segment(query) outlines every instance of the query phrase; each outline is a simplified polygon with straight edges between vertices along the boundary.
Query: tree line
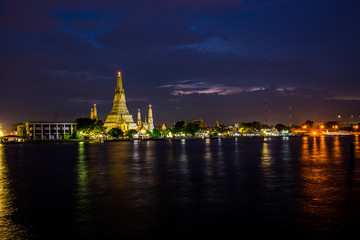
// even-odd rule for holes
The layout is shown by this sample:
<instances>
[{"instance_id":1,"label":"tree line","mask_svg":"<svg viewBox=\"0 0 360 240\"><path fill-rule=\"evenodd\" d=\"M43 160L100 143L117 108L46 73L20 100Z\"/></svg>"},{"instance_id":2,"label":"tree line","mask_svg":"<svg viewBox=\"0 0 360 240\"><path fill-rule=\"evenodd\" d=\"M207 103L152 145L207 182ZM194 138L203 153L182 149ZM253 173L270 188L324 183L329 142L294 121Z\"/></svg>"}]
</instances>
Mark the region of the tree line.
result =
<instances>
[{"instance_id":1,"label":"tree line","mask_svg":"<svg viewBox=\"0 0 360 240\"><path fill-rule=\"evenodd\" d=\"M273 127L268 126L256 121L250 122L243 122L233 126L227 126L218 124L212 128L201 128L199 124L183 121L176 121L173 126L165 129L160 129L156 128L152 131L146 131L145 135L152 137L168 136L170 134L177 136L181 135L190 136L195 136L209 130L215 135L222 134L228 134L236 130L238 133L255 132L261 131L263 129L271 129L275 128L279 132L290 129L290 127L281 124L277 124ZM95 119L83 118L79 118L76 120L77 126L77 138L81 138L83 136L95 137L104 136L104 137L109 136L116 138L123 137L130 137L139 133L134 129L124 132L119 128L113 128L106 132L103 121L96 121ZM311 120L307 120L300 126L293 125L291 128L296 129L303 128L312 129L315 123ZM328 121L323 124L323 129L331 129L338 125L339 123L335 121Z\"/></svg>"},{"instance_id":2,"label":"tree line","mask_svg":"<svg viewBox=\"0 0 360 240\"><path fill-rule=\"evenodd\" d=\"M131 137L139 132L134 129L124 132L119 128L113 128L106 132L106 128L101 120L97 122L95 119L83 118L79 118L76 120L77 126L77 138L80 138L84 136L93 137L106 136L110 136L115 138L124 137ZM164 129L158 129L156 128L152 131L146 131L145 134L151 137L156 137L167 136L170 134L175 135L196 136L196 134L203 133L210 129L200 128L199 124L195 124L191 122L181 121L176 121L172 127ZM259 122L254 121L254 122L241 123L237 128L218 124L213 128L211 128L212 131L215 135L220 134L228 133L236 129L240 132L253 131L259 131L265 126ZM281 130L287 128L283 125L276 125Z\"/></svg>"}]
</instances>

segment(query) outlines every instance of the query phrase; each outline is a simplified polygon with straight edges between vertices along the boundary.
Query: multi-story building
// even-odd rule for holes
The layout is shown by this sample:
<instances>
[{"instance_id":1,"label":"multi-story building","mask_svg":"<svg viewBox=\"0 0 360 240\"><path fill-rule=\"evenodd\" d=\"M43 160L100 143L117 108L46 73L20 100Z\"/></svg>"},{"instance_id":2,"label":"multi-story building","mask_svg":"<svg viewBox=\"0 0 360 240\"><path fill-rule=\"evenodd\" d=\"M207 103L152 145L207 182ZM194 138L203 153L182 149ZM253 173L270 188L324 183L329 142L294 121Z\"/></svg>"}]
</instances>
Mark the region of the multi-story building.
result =
<instances>
[{"instance_id":1,"label":"multi-story building","mask_svg":"<svg viewBox=\"0 0 360 240\"><path fill-rule=\"evenodd\" d=\"M52 122L41 121L37 122L26 122L25 126L26 132L26 136L28 139L37 140L54 140L69 139L71 135L75 133L76 131L76 126L77 124L73 122Z\"/></svg>"}]
</instances>

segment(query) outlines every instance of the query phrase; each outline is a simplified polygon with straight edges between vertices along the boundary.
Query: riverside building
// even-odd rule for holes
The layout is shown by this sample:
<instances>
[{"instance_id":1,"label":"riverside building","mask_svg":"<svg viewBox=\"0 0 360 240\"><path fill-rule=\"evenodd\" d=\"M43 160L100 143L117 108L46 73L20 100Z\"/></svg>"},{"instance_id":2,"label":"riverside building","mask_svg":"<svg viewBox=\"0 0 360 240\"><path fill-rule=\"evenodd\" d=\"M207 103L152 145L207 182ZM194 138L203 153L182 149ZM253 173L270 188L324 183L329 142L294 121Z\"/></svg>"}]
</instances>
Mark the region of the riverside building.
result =
<instances>
[{"instance_id":1,"label":"riverside building","mask_svg":"<svg viewBox=\"0 0 360 240\"><path fill-rule=\"evenodd\" d=\"M73 122L53 122L40 121L36 122L26 122L25 127L26 132L26 136L28 139L35 140L58 140L69 139L71 135L75 133L76 131L76 126L77 124Z\"/></svg>"}]
</instances>

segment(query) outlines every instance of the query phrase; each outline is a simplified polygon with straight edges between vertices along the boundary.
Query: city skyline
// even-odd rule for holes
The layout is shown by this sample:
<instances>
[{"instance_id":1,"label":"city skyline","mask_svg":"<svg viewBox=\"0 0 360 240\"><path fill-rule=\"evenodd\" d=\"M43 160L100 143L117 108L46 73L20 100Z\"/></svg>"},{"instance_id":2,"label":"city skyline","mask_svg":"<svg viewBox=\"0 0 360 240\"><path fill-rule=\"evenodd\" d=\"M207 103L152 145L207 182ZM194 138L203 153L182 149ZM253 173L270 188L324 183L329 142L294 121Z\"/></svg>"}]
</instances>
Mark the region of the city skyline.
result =
<instances>
[{"instance_id":1,"label":"city skyline","mask_svg":"<svg viewBox=\"0 0 360 240\"><path fill-rule=\"evenodd\" d=\"M175 2L159 1L155 3L124 1L87 1L50 3L42 0L36 6L26 1L0 3L0 62L2 93L0 99L0 124L7 129L14 123L32 120L74 120L80 117L88 117L91 106L97 103L99 119L104 121L111 109L117 71L121 70L127 95L127 102L130 114L135 117L138 109L145 111L150 103L155 114L154 125L169 124L179 120L189 121L202 118L208 125L214 125L216 121L226 124L253 121L265 122L265 110L269 112L268 119L270 124L288 123L288 103L290 98L292 105L292 122L299 125L307 119L321 121L335 120L340 115L360 121L358 107L360 99L358 58L360 50L358 42L360 36L358 12L360 5L357 1L187 1ZM266 98L268 102L266 109L264 103Z\"/></svg>"}]
</instances>

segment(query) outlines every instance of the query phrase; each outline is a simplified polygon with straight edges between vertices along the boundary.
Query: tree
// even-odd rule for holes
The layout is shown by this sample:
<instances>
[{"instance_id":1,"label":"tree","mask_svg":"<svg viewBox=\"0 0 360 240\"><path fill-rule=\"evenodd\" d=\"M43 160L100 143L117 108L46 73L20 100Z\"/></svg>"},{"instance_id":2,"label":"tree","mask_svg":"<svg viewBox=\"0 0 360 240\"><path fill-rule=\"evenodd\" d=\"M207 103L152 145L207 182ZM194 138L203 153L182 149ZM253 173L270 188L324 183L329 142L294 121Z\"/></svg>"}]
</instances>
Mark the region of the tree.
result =
<instances>
[{"instance_id":1,"label":"tree","mask_svg":"<svg viewBox=\"0 0 360 240\"><path fill-rule=\"evenodd\" d=\"M126 133L126 136L132 137L133 135L137 134L137 131L134 129L130 129L132 130L128 130Z\"/></svg>"},{"instance_id":2,"label":"tree","mask_svg":"<svg viewBox=\"0 0 360 240\"><path fill-rule=\"evenodd\" d=\"M261 130L263 127L263 125L259 122L256 121L252 122L252 127L257 130Z\"/></svg>"},{"instance_id":3,"label":"tree","mask_svg":"<svg viewBox=\"0 0 360 240\"><path fill-rule=\"evenodd\" d=\"M76 118L77 127L77 131L83 133L81 134L86 134L86 135L91 133L91 131L95 128L96 124L96 120L95 119L85 118L78 118L77 120Z\"/></svg>"},{"instance_id":4,"label":"tree","mask_svg":"<svg viewBox=\"0 0 360 240\"><path fill-rule=\"evenodd\" d=\"M96 119L84 118L78 118L77 120L76 118L77 128L77 132L80 133L82 134L80 135L88 135L93 137L97 137L106 133L106 129L102 121L97 121Z\"/></svg>"},{"instance_id":5,"label":"tree","mask_svg":"<svg viewBox=\"0 0 360 240\"><path fill-rule=\"evenodd\" d=\"M282 124L278 124L274 127L280 132L287 129L288 128L284 125Z\"/></svg>"},{"instance_id":6,"label":"tree","mask_svg":"<svg viewBox=\"0 0 360 240\"><path fill-rule=\"evenodd\" d=\"M123 131L119 128L113 128L107 133L110 135L113 137L119 138L118 137L123 135Z\"/></svg>"},{"instance_id":7,"label":"tree","mask_svg":"<svg viewBox=\"0 0 360 240\"><path fill-rule=\"evenodd\" d=\"M188 122L187 124L186 122L185 132L191 134L193 137L197 131L198 133L199 128L200 129L199 125Z\"/></svg>"},{"instance_id":8,"label":"tree","mask_svg":"<svg viewBox=\"0 0 360 240\"><path fill-rule=\"evenodd\" d=\"M172 131L170 130L172 129L168 128L164 130L161 130L161 134L164 136L166 136Z\"/></svg>"},{"instance_id":9,"label":"tree","mask_svg":"<svg viewBox=\"0 0 360 240\"><path fill-rule=\"evenodd\" d=\"M95 125L94 129L93 129L91 134L96 137L98 137L100 135L105 135L106 133L106 127L104 127L104 123L101 121L97 121Z\"/></svg>"},{"instance_id":10,"label":"tree","mask_svg":"<svg viewBox=\"0 0 360 240\"><path fill-rule=\"evenodd\" d=\"M263 126L260 122L254 121L252 122L242 123L241 122L240 127L242 127L246 130L245 131L251 130L249 131L260 130L264 127Z\"/></svg>"},{"instance_id":11,"label":"tree","mask_svg":"<svg viewBox=\"0 0 360 240\"><path fill-rule=\"evenodd\" d=\"M177 121L179 122L175 122L173 127L172 130L173 133L176 134L184 133L185 131L185 126L186 128L185 124L186 125L184 121Z\"/></svg>"},{"instance_id":12,"label":"tree","mask_svg":"<svg viewBox=\"0 0 360 240\"><path fill-rule=\"evenodd\" d=\"M306 125L310 130L312 127L314 122L310 120L306 120L303 125Z\"/></svg>"},{"instance_id":13,"label":"tree","mask_svg":"<svg viewBox=\"0 0 360 240\"><path fill-rule=\"evenodd\" d=\"M338 125L338 122L334 121L329 121L325 123L325 128L328 129L332 129L333 127Z\"/></svg>"},{"instance_id":14,"label":"tree","mask_svg":"<svg viewBox=\"0 0 360 240\"><path fill-rule=\"evenodd\" d=\"M218 125L220 126L215 126L214 129L216 133L223 133L225 130L225 126L223 125Z\"/></svg>"},{"instance_id":15,"label":"tree","mask_svg":"<svg viewBox=\"0 0 360 240\"><path fill-rule=\"evenodd\" d=\"M155 137L159 137L161 134L160 130L155 128L154 130L153 128L152 136Z\"/></svg>"}]
</instances>

